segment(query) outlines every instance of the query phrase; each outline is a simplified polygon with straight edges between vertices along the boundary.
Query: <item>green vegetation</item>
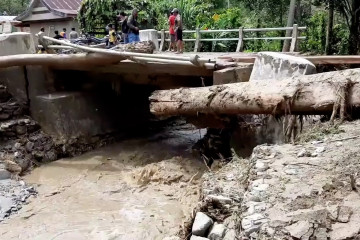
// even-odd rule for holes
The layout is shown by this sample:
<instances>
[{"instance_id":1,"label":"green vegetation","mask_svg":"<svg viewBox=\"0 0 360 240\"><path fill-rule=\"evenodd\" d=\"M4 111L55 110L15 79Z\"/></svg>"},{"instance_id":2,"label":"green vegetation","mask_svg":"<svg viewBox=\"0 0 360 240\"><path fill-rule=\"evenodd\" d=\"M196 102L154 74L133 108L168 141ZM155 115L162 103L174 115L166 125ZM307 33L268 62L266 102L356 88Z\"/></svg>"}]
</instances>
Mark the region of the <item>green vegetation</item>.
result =
<instances>
[{"instance_id":1,"label":"green vegetation","mask_svg":"<svg viewBox=\"0 0 360 240\"><path fill-rule=\"evenodd\" d=\"M31 0L1 0L0 3L0 15L2 15L5 13L9 16L16 16L23 12L27 7L30 1Z\"/></svg>"},{"instance_id":2,"label":"green vegetation","mask_svg":"<svg viewBox=\"0 0 360 240\"><path fill-rule=\"evenodd\" d=\"M303 34L307 36L307 40L302 42L300 46L300 51L315 54L358 54L360 46L360 0L224 0L114 0L84 0L78 18L84 31L102 32L107 23L117 23L116 15L122 10L129 14L133 8L140 9L139 18L142 28L168 29L167 22L169 12L175 7L179 9L182 15L185 29L226 29L243 27L250 28L290 26L294 23L308 27L307 31ZM24 11L31 0L0 0L0 16L5 12L9 15L17 15ZM246 41L245 51L253 51L268 50L281 51L284 43L278 40L274 41ZM205 42L202 47L202 51L234 51L237 42ZM285 36L285 32L280 31L261 33L247 33L247 36ZM221 33L215 34L211 33L203 36L211 38L215 37L220 38L237 37L237 33Z\"/></svg>"}]
</instances>

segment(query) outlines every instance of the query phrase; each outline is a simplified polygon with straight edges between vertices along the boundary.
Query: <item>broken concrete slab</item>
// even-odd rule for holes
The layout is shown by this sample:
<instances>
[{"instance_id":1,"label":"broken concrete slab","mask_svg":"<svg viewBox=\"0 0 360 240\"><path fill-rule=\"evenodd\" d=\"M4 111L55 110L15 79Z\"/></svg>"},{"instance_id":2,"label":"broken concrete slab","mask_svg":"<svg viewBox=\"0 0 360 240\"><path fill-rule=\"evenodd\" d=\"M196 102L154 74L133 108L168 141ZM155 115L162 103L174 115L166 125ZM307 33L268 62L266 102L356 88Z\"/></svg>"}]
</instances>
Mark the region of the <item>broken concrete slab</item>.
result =
<instances>
[{"instance_id":1,"label":"broken concrete slab","mask_svg":"<svg viewBox=\"0 0 360 240\"><path fill-rule=\"evenodd\" d=\"M201 236L204 237L209 229L212 225L213 224L213 220L205 214L201 212L198 212L196 215L193 226L192 227L192 234L197 236Z\"/></svg>"},{"instance_id":2,"label":"broken concrete slab","mask_svg":"<svg viewBox=\"0 0 360 240\"><path fill-rule=\"evenodd\" d=\"M253 70L253 64L242 64L236 67L231 67L220 70L214 72L213 77L213 84L216 85L226 84L233 83L244 82L248 82L250 78L252 70Z\"/></svg>"},{"instance_id":3,"label":"broken concrete slab","mask_svg":"<svg viewBox=\"0 0 360 240\"><path fill-rule=\"evenodd\" d=\"M303 75L316 74L316 68L314 64L304 58L292 56L284 54L272 52L261 52L257 54L257 55L252 73L249 81L267 80L271 79L276 80L280 80L289 77L299 76Z\"/></svg>"}]
</instances>

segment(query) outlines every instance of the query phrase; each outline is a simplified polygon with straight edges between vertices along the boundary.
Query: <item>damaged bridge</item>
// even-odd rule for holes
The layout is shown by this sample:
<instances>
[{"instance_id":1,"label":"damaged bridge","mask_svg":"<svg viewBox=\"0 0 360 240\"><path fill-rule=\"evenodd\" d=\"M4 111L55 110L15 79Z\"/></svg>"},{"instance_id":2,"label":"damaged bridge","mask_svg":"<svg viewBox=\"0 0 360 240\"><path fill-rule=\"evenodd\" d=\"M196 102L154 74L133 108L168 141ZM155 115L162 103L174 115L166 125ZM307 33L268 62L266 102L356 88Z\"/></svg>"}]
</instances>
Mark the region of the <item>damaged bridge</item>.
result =
<instances>
[{"instance_id":1,"label":"damaged bridge","mask_svg":"<svg viewBox=\"0 0 360 240\"><path fill-rule=\"evenodd\" d=\"M328 81L329 86L333 84L357 86L357 81L341 82L348 75L340 73L335 77L331 75L315 76L308 81L301 83L301 76L316 73L316 64L360 63L359 57L297 57L295 53L289 55L274 53L248 54L242 53L205 53L177 55L168 53L151 54L99 49L80 46L46 37L42 39L62 47L81 50L75 54L35 54L34 44L29 34L18 33L6 36L0 41L1 47L14 50L17 55L0 56L0 82L6 85L13 96L24 105L29 106L31 116L39 122L43 130L57 138L83 137L87 138L137 128L146 127L147 120L153 117L149 110L150 101L152 113L159 116L183 115L192 117L201 115L248 114L291 113L292 108L286 107L286 101L276 101L289 95L295 96L300 83L307 86L303 88L307 93L315 89L321 89L321 104L312 96L319 95L316 91L308 96L310 106L306 107L303 102L295 102L294 112L330 111L338 100L325 93L333 89L315 82L330 78L337 81ZM266 79L280 80L288 77L287 81L278 82L260 81ZM245 93L254 104L249 104L242 100ZM357 99L350 98L351 106L358 106ZM216 87L210 86L246 82L246 84L228 85ZM217 101L220 96L227 97L226 101ZM251 98L251 93L261 99ZM358 74L357 70L347 74ZM358 91L356 87L350 91ZM300 78L292 79L293 75Z\"/></svg>"}]
</instances>

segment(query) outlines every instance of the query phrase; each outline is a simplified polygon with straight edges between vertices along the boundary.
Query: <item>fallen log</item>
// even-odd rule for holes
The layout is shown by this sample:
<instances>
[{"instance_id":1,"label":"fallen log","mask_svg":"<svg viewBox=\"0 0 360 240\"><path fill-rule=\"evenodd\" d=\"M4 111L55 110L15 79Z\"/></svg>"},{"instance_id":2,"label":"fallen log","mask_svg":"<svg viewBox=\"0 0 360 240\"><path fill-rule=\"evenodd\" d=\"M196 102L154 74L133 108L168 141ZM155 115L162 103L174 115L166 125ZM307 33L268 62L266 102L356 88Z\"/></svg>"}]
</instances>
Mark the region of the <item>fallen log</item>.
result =
<instances>
[{"instance_id":1,"label":"fallen log","mask_svg":"<svg viewBox=\"0 0 360 240\"><path fill-rule=\"evenodd\" d=\"M317 74L291 78L280 81L270 80L266 81L248 82L207 87L156 91L150 96L150 108L152 113L158 116L174 116L178 115L191 116L196 116L199 114L227 115L250 114L311 114L338 113L344 118L346 108L360 106L360 69L352 69L342 71Z\"/></svg>"}]
</instances>

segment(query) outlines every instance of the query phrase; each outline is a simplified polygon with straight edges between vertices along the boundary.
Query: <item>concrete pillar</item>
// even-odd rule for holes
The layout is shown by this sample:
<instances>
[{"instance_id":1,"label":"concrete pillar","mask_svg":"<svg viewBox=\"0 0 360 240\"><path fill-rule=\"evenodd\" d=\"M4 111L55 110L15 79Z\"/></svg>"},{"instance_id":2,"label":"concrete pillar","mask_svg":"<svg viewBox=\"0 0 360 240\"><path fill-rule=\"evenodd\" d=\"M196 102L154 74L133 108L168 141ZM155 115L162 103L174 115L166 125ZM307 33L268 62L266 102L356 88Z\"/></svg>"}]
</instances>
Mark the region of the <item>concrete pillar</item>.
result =
<instances>
[{"instance_id":1,"label":"concrete pillar","mask_svg":"<svg viewBox=\"0 0 360 240\"><path fill-rule=\"evenodd\" d=\"M145 30L140 30L140 41L147 41L151 40L155 45L156 49L157 52L159 50L158 33L158 31L154 29L149 29Z\"/></svg>"},{"instance_id":2,"label":"concrete pillar","mask_svg":"<svg viewBox=\"0 0 360 240\"><path fill-rule=\"evenodd\" d=\"M35 47L33 39L30 33L18 32L17 33L3 34L0 35L0 56L14 55L21 54L31 54L35 53Z\"/></svg>"}]
</instances>

